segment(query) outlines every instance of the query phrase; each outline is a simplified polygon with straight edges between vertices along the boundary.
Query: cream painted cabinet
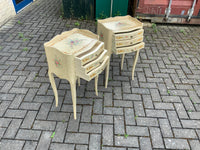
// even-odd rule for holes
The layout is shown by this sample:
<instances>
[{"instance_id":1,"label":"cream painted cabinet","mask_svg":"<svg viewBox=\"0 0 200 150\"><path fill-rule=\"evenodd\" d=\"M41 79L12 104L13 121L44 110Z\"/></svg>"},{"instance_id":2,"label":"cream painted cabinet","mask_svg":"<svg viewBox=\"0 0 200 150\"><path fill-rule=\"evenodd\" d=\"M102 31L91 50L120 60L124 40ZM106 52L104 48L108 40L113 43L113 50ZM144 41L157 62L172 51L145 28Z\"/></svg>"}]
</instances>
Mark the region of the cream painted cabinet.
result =
<instances>
[{"instance_id":1,"label":"cream painted cabinet","mask_svg":"<svg viewBox=\"0 0 200 150\"><path fill-rule=\"evenodd\" d=\"M70 84L71 88L73 107L74 115L74 119L76 119L76 81L78 78L78 82L80 86L80 78L89 81L95 78L95 91L98 96L97 88L98 80L98 75L106 68L105 79L105 87L107 88L108 79L109 71L109 66L110 58L106 49L104 49L104 43L98 40L98 36L87 30L73 29L74 30L64 32L61 34L56 36L48 42L44 44L48 65L49 70L48 71L49 77L54 93L57 107L58 103L58 96L57 89L55 83L53 73L60 78L68 80Z\"/></svg>"},{"instance_id":2,"label":"cream painted cabinet","mask_svg":"<svg viewBox=\"0 0 200 150\"><path fill-rule=\"evenodd\" d=\"M134 74L135 68L139 54L140 49L144 48L143 35L144 30L143 29L143 24L139 21L137 19L133 18L130 16L121 16L119 17L113 17L101 20L98 20L97 32L101 41L103 41L105 45L105 47L108 51L108 53L109 57L112 53L118 54L122 54L121 70L123 67L124 58L126 53L135 52L135 58L133 63L132 74L132 79L134 79Z\"/></svg>"}]
</instances>

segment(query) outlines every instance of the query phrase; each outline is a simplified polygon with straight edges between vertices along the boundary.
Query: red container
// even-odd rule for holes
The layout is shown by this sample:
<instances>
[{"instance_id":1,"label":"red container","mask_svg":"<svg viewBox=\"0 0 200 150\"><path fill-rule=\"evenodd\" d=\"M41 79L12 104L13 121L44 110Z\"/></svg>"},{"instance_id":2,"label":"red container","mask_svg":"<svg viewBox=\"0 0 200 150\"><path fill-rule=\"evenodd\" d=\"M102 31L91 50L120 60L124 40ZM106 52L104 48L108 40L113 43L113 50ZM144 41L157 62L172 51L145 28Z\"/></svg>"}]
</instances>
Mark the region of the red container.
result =
<instances>
[{"instance_id":1,"label":"red container","mask_svg":"<svg viewBox=\"0 0 200 150\"><path fill-rule=\"evenodd\" d=\"M165 11L169 6L169 4L170 0L138 0L137 6L136 9L136 15L143 17L141 18L164 17L165 15ZM182 23L186 21L188 16L188 11L192 8L193 2L195 0L172 0L171 9L171 11L169 17L174 18L185 18L185 20L183 19L178 23ZM197 17L199 21L196 22L199 22L200 20L200 0L196 0L196 4L195 5L193 14L191 20L193 19L197 19Z\"/></svg>"}]
</instances>

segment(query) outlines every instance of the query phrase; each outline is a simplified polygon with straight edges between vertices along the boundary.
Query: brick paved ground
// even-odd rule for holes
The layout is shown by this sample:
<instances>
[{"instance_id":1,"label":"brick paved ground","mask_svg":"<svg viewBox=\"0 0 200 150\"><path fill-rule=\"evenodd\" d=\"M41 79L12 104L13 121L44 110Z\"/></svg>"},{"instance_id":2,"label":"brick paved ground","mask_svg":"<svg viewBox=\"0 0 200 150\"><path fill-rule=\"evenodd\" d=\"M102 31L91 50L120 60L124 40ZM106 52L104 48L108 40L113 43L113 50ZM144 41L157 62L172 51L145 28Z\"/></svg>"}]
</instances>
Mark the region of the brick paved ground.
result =
<instances>
[{"instance_id":1,"label":"brick paved ground","mask_svg":"<svg viewBox=\"0 0 200 150\"><path fill-rule=\"evenodd\" d=\"M131 81L131 70L134 54L127 55L125 61L124 70L120 72L120 61L119 57L114 55L111 60L109 86L106 90L103 85L103 75L100 76L99 87L99 97L95 97L94 85L94 81L89 82L81 81L81 85L77 90L78 97L77 114L77 120L73 121L72 106L69 83L67 81L58 79L56 81L59 92L59 106L55 109L54 96L48 79L47 70L47 64L43 47L43 43L63 31L69 30L75 27L75 20L62 20L60 17L60 1L56 1L38 0L0 28L0 150L30 150L34 149L43 150L47 149L56 150L101 150L131 150L140 149L144 150L157 149L185 149L200 150L200 43L200 28L196 26L183 26L161 25L157 26L157 33L150 27L145 27L145 40L146 46L141 52L136 69L135 80ZM95 22L89 21L80 21L80 28L86 28L96 33ZM50 137L55 130L55 134L54 139Z\"/></svg>"}]
</instances>

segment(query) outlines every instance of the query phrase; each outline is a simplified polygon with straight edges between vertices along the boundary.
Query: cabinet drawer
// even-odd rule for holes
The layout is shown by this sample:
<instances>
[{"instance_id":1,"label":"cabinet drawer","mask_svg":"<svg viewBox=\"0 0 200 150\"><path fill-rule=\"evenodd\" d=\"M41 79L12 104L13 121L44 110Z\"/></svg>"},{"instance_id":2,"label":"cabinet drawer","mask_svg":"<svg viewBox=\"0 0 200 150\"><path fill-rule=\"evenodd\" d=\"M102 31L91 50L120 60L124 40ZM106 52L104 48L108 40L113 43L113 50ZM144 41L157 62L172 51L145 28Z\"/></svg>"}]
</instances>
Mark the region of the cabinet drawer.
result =
<instances>
[{"instance_id":1,"label":"cabinet drawer","mask_svg":"<svg viewBox=\"0 0 200 150\"><path fill-rule=\"evenodd\" d=\"M84 69L86 73L87 73L96 68L102 64L104 60L107 55L105 54L107 54L107 50L104 50L100 55L98 58L91 62L83 66Z\"/></svg>"},{"instance_id":2,"label":"cabinet drawer","mask_svg":"<svg viewBox=\"0 0 200 150\"><path fill-rule=\"evenodd\" d=\"M141 29L139 30L134 31L123 33L119 33L115 34L115 37L114 37L116 41L121 40L127 40L132 39L138 36L142 36L144 31L145 30Z\"/></svg>"},{"instance_id":3,"label":"cabinet drawer","mask_svg":"<svg viewBox=\"0 0 200 150\"><path fill-rule=\"evenodd\" d=\"M128 53L139 50L145 47L143 46L145 45L144 42L141 42L141 43L131 46L128 47L116 48L114 51L115 54L119 54Z\"/></svg>"},{"instance_id":4,"label":"cabinet drawer","mask_svg":"<svg viewBox=\"0 0 200 150\"><path fill-rule=\"evenodd\" d=\"M76 65L80 65L82 66L95 59L101 54L104 49L104 43L102 42L97 42L97 44L89 50L75 57L75 63Z\"/></svg>"},{"instance_id":5,"label":"cabinet drawer","mask_svg":"<svg viewBox=\"0 0 200 150\"><path fill-rule=\"evenodd\" d=\"M95 77L103 71L107 65L109 60L109 56L105 55L107 56L104 56L102 60L100 60L100 63L95 62L91 65L96 65L96 66L92 68L94 69L89 69L89 71L85 71L87 70L84 68L77 68L76 73L77 76L86 80L89 81Z\"/></svg>"},{"instance_id":6,"label":"cabinet drawer","mask_svg":"<svg viewBox=\"0 0 200 150\"><path fill-rule=\"evenodd\" d=\"M139 36L135 38L130 40L116 41L115 42L116 45L115 46L117 47L130 46L132 45L143 41L143 36Z\"/></svg>"},{"instance_id":7,"label":"cabinet drawer","mask_svg":"<svg viewBox=\"0 0 200 150\"><path fill-rule=\"evenodd\" d=\"M98 67L87 74L90 80L92 79L102 72L108 64L109 58L109 56L106 56L105 58L99 67Z\"/></svg>"}]
</instances>

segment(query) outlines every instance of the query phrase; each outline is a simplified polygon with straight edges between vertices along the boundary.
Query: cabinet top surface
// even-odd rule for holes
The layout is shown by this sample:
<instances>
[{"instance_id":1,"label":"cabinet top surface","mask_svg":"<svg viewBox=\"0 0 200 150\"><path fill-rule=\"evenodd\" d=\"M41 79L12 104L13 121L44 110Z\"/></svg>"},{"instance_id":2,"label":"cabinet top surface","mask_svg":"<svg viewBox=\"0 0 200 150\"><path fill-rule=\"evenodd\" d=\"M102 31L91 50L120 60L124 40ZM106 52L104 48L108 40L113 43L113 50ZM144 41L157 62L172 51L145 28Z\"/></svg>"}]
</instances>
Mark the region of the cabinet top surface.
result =
<instances>
[{"instance_id":1,"label":"cabinet top surface","mask_svg":"<svg viewBox=\"0 0 200 150\"><path fill-rule=\"evenodd\" d=\"M143 26L143 24L139 21L137 19L133 18L130 16L116 16L118 17L109 18L102 20L97 21L99 22L104 25L104 26L110 30L114 31L115 32L127 30L134 29L142 28Z\"/></svg>"},{"instance_id":2,"label":"cabinet top surface","mask_svg":"<svg viewBox=\"0 0 200 150\"><path fill-rule=\"evenodd\" d=\"M73 30L65 32L61 33L63 34L58 35L55 37L50 41L46 43L46 47L47 46L53 47L57 49L65 54L67 54L72 55L77 53L83 50L88 46L97 42L98 41L97 36L96 38L94 34L91 34L90 36L90 31L82 32L83 31L76 29L78 30ZM76 32L71 32L74 31ZM89 35L87 35L88 33Z\"/></svg>"}]
</instances>

